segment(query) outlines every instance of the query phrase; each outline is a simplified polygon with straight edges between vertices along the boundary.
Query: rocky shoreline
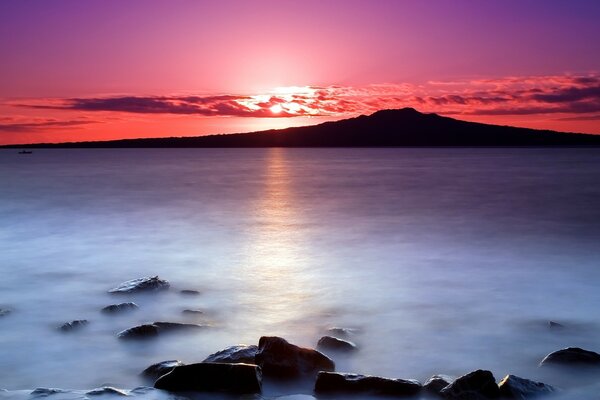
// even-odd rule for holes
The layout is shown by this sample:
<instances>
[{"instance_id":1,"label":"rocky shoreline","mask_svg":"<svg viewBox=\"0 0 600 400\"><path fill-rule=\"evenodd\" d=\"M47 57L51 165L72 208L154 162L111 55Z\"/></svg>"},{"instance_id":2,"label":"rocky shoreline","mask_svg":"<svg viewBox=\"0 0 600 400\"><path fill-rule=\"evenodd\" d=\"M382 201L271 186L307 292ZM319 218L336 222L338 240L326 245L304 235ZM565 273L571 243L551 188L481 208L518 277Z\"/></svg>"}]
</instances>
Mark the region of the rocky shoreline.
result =
<instances>
[{"instance_id":1,"label":"rocky shoreline","mask_svg":"<svg viewBox=\"0 0 600 400\"><path fill-rule=\"evenodd\" d=\"M319 398L336 399L353 398L357 399L378 397L465 400L520 399L551 397L563 391L557 387L510 374L498 381L491 371L479 369L457 377L439 374L431 377L423 383L415 379L406 379L367 375L361 373L336 371L335 358L350 356L361 349L350 339L358 333L352 328L332 327L318 341L314 349L295 345L280 337L263 336L253 345L234 345L217 351L199 362L186 364L178 360L165 360L149 366L139 373L147 382L149 386L126 390L107 386L90 390L67 390L52 388L38 388L32 391L0 391L0 398L22 398L83 399L102 397L137 397L149 399L192 399L210 396L224 396L228 398L263 399L263 384L274 384L290 388L290 392L272 399L305 400ZM600 372L600 354L576 347L569 347L552 352L540 361L539 368L581 368ZM134 326L118 333L117 338L125 340L147 340L166 332L205 329L208 325L173 322L154 322ZM108 292L120 295L131 293L169 290L170 283L155 276L126 281ZM123 302L106 306L100 310L106 314L127 313L139 307L135 302ZM86 319L65 322L57 328L66 333L82 330L90 322ZM200 292L184 288L180 293L187 296L197 296ZM552 321L548 324L553 330L564 326ZM0 316L7 316L13 310L1 309Z\"/></svg>"}]
</instances>

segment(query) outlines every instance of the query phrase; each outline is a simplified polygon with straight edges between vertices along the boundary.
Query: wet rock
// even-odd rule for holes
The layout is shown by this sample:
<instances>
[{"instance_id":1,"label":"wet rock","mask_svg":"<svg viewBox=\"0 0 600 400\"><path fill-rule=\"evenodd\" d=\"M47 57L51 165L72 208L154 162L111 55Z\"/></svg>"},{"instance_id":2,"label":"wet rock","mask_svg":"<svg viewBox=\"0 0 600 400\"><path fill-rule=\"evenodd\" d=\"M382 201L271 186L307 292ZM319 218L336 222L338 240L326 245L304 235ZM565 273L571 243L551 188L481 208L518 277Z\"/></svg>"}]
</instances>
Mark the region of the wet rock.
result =
<instances>
[{"instance_id":1,"label":"wet rock","mask_svg":"<svg viewBox=\"0 0 600 400\"><path fill-rule=\"evenodd\" d=\"M261 375L260 370L256 365L242 364L210 363L199 363L175 367L171 372L161 377L155 382L154 387L160 389L176 392L187 391L221 391L237 393L260 393L261 389Z\"/></svg>"},{"instance_id":2,"label":"wet rock","mask_svg":"<svg viewBox=\"0 0 600 400\"><path fill-rule=\"evenodd\" d=\"M425 382L423 386L424 390L432 394L439 395L442 390L454 381L454 378L446 375L434 375Z\"/></svg>"},{"instance_id":3,"label":"wet rock","mask_svg":"<svg viewBox=\"0 0 600 400\"><path fill-rule=\"evenodd\" d=\"M347 338L351 336L356 333L356 329L337 327L333 327L326 330L331 335L342 338Z\"/></svg>"},{"instance_id":4,"label":"wet rock","mask_svg":"<svg viewBox=\"0 0 600 400\"><path fill-rule=\"evenodd\" d=\"M553 352L549 354L540 362L540 366L551 365L549 364L564 365L593 366L600 366L600 354L579 348L571 347Z\"/></svg>"},{"instance_id":5,"label":"wet rock","mask_svg":"<svg viewBox=\"0 0 600 400\"><path fill-rule=\"evenodd\" d=\"M133 302L122 302L124 303L113 304L105 307L100 310L104 313L111 314L119 313L127 311L130 311L139 308L137 304Z\"/></svg>"},{"instance_id":6,"label":"wet rock","mask_svg":"<svg viewBox=\"0 0 600 400\"><path fill-rule=\"evenodd\" d=\"M514 375L507 375L499 384L500 395L504 398L511 399L529 399L541 395L553 393L557 390L549 385L518 377Z\"/></svg>"},{"instance_id":7,"label":"wet rock","mask_svg":"<svg viewBox=\"0 0 600 400\"><path fill-rule=\"evenodd\" d=\"M210 355L204 360L202 362L231 363L238 363L255 364L255 356L258 350L257 345L235 345L237 346L232 346L217 352Z\"/></svg>"},{"instance_id":8,"label":"wet rock","mask_svg":"<svg viewBox=\"0 0 600 400\"><path fill-rule=\"evenodd\" d=\"M549 328L554 329L561 329L566 327L564 325L554 321L548 321L548 324Z\"/></svg>"},{"instance_id":9,"label":"wet rock","mask_svg":"<svg viewBox=\"0 0 600 400\"><path fill-rule=\"evenodd\" d=\"M52 395L64 393L68 393L68 391L62 389L54 388L37 388L31 392L30 395L37 398L50 396Z\"/></svg>"},{"instance_id":10,"label":"wet rock","mask_svg":"<svg viewBox=\"0 0 600 400\"><path fill-rule=\"evenodd\" d=\"M7 315L11 313L11 310L7 309L4 309L0 308L0 317L6 316Z\"/></svg>"},{"instance_id":11,"label":"wet rock","mask_svg":"<svg viewBox=\"0 0 600 400\"><path fill-rule=\"evenodd\" d=\"M339 339L335 337L329 336L324 336L319 340L317 345L317 349L322 350L337 351L344 352L348 352L355 351L357 348L355 344L349 341Z\"/></svg>"},{"instance_id":12,"label":"wet rock","mask_svg":"<svg viewBox=\"0 0 600 400\"><path fill-rule=\"evenodd\" d=\"M184 314L193 315L199 315L204 314L204 312L200 310L196 309L185 309L181 312Z\"/></svg>"},{"instance_id":13,"label":"wet rock","mask_svg":"<svg viewBox=\"0 0 600 400\"><path fill-rule=\"evenodd\" d=\"M98 388L90 390L91 391L86 392L86 395L91 396L111 395L114 396L114 395L121 396L129 396L126 392L116 388L107 386L107 387Z\"/></svg>"},{"instance_id":14,"label":"wet rock","mask_svg":"<svg viewBox=\"0 0 600 400\"><path fill-rule=\"evenodd\" d=\"M76 330L81 328L88 324L88 320L73 320L73 321L65 323L58 328L62 331L67 332L68 332Z\"/></svg>"},{"instance_id":15,"label":"wet rock","mask_svg":"<svg viewBox=\"0 0 600 400\"><path fill-rule=\"evenodd\" d=\"M148 367L142 371L141 375L150 379L155 380L161 376L166 374L172 371L176 367L186 365L178 360L168 360L153 364Z\"/></svg>"},{"instance_id":16,"label":"wet rock","mask_svg":"<svg viewBox=\"0 0 600 400\"><path fill-rule=\"evenodd\" d=\"M336 393L359 394L365 394L391 396L412 396L420 392L422 386L418 381L414 380L395 379L346 373L326 372L319 372L316 381L314 389L316 393Z\"/></svg>"},{"instance_id":17,"label":"wet rock","mask_svg":"<svg viewBox=\"0 0 600 400\"><path fill-rule=\"evenodd\" d=\"M110 290L109 289L109 293L113 293L117 294L122 293L128 293L148 291L155 291L168 289L170 285L166 280L159 279L158 275L151 277L146 277L130 280L122 283L118 286Z\"/></svg>"},{"instance_id":18,"label":"wet rock","mask_svg":"<svg viewBox=\"0 0 600 400\"><path fill-rule=\"evenodd\" d=\"M500 394L498 386L493 375L490 371L482 370L477 370L458 378L440 392L442 396L448 399L465 400L480 400L495 399L499 398Z\"/></svg>"},{"instance_id":19,"label":"wet rock","mask_svg":"<svg viewBox=\"0 0 600 400\"><path fill-rule=\"evenodd\" d=\"M323 354L313 349L304 348L291 344L284 339L279 337L265 337L260 338L257 352L255 358L256 364L260 366L264 375L282 378L295 378L295 377L315 375L320 371L334 371L335 365L333 361Z\"/></svg>"},{"instance_id":20,"label":"wet rock","mask_svg":"<svg viewBox=\"0 0 600 400\"><path fill-rule=\"evenodd\" d=\"M185 290L180 290L180 293L184 295L195 296L202 294L200 292L196 290L192 290L184 289Z\"/></svg>"},{"instance_id":21,"label":"wet rock","mask_svg":"<svg viewBox=\"0 0 600 400\"><path fill-rule=\"evenodd\" d=\"M201 329L207 327L203 325L183 323L167 322L155 322L151 324L144 324L132 327L122 331L117 334L118 337L124 339L139 339L156 337L160 333L164 333L176 331Z\"/></svg>"}]
</instances>

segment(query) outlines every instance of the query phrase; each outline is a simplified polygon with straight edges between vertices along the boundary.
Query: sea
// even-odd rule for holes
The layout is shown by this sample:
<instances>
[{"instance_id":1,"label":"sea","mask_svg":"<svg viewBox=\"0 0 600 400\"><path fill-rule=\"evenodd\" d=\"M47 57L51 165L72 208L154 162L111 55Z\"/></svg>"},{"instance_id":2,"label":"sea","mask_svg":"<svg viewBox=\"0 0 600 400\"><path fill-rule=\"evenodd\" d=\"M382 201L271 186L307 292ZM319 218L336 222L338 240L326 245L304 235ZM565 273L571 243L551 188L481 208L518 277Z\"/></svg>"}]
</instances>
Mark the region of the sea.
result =
<instances>
[{"instance_id":1,"label":"sea","mask_svg":"<svg viewBox=\"0 0 600 400\"><path fill-rule=\"evenodd\" d=\"M26 398L37 387L75 390L52 398L85 398L85 390L107 386L128 390L151 385L139 373L152 363L175 359L188 363L200 362L210 354L235 344L257 344L261 336L280 336L297 345L311 347L333 327L347 328L358 350L349 354L331 354L339 371L425 381L434 374L460 376L476 369L491 370L498 381L508 373L560 387L556 399L598 399L600 372L538 366L549 352L572 346L600 352L600 148L259 148L255 149L34 149L31 155L4 148L0 153L0 309L9 310L0 320L0 398ZM207 325L204 329L161 335L151 340L120 340L116 334L126 328L156 320ZM126 280L156 275L171 282L169 290L142 294L116 295L107 292ZM312 393L312 385L265 384L261 399ZM124 301L136 302L138 310L109 316L101 308ZM59 330L62 323L86 319L89 324L69 332ZM163 398L161 393L149 391L136 397ZM194 297L180 290L199 291Z\"/></svg>"}]
</instances>

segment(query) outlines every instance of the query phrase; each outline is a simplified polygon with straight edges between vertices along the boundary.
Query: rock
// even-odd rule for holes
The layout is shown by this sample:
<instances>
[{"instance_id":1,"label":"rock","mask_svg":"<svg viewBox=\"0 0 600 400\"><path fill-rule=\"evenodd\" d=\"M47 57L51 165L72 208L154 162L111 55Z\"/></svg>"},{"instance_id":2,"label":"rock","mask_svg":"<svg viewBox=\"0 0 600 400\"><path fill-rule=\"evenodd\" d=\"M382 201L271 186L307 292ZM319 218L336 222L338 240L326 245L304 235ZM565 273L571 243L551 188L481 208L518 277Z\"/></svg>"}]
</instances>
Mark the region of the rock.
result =
<instances>
[{"instance_id":1,"label":"rock","mask_svg":"<svg viewBox=\"0 0 600 400\"><path fill-rule=\"evenodd\" d=\"M321 350L338 351L346 352L353 351L357 349L356 345L352 342L340 339L330 336L324 336L319 340L317 345L317 349Z\"/></svg>"},{"instance_id":2,"label":"rock","mask_svg":"<svg viewBox=\"0 0 600 400\"><path fill-rule=\"evenodd\" d=\"M554 321L549 321L548 324L549 328L554 329L561 329L566 327L562 324L558 323Z\"/></svg>"},{"instance_id":3,"label":"rock","mask_svg":"<svg viewBox=\"0 0 600 400\"><path fill-rule=\"evenodd\" d=\"M116 388L107 386L107 387L98 388L90 390L91 391L86 392L86 395L91 396L110 395L125 396L129 396L126 392Z\"/></svg>"},{"instance_id":4,"label":"rock","mask_svg":"<svg viewBox=\"0 0 600 400\"><path fill-rule=\"evenodd\" d=\"M31 392L30 395L34 397L47 397L55 394L68 393L68 391L62 389L54 388L37 388Z\"/></svg>"},{"instance_id":5,"label":"rock","mask_svg":"<svg viewBox=\"0 0 600 400\"><path fill-rule=\"evenodd\" d=\"M356 329L346 328L337 327L334 327L327 329L327 332L333 335L338 337L345 338L349 337L355 333L356 333Z\"/></svg>"},{"instance_id":6,"label":"rock","mask_svg":"<svg viewBox=\"0 0 600 400\"><path fill-rule=\"evenodd\" d=\"M148 367L142 371L141 375L150 379L155 380L162 376L172 371L176 367L186 365L178 360L168 360L153 364Z\"/></svg>"},{"instance_id":7,"label":"rock","mask_svg":"<svg viewBox=\"0 0 600 400\"><path fill-rule=\"evenodd\" d=\"M256 364L260 366L264 375L282 378L292 378L309 375L315 375L320 371L334 371L335 365L333 361L323 354L313 349L299 347L289 343L285 339L278 337L260 337L257 353L255 357Z\"/></svg>"},{"instance_id":8,"label":"rock","mask_svg":"<svg viewBox=\"0 0 600 400\"><path fill-rule=\"evenodd\" d=\"M65 323L58 328L62 331L67 332L68 332L79 329L88 324L88 320L73 320L73 321Z\"/></svg>"},{"instance_id":9,"label":"rock","mask_svg":"<svg viewBox=\"0 0 600 400\"><path fill-rule=\"evenodd\" d=\"M137 304L133 302L123 302L125 303L113 304L105 307L100 310L104 313L111 314L123 312L128 311L139 308Z\"/></svg>"},{"instance_id":10,"label":"rock","mask_svg":"<svg viewBox=\"0 0 600 400\"><path fill-rule=\"evenodd\" d=\"M184 289L185 290L180 290L180 293L184 295L196 296L201 294L200 292L196 290L192 290Z\"/></svg>"},{"instance_id":11,"label":"rock","mask_svg":"<svg viewBox=\"0 0 600 400\"><path fill-rule=\"evenodd\" d=\"M255 364L255 356L258 350L257 345L235 345L237 346L232 346L217 352L210 355L204 360L201 362L228 363L238 363Z\"/></svg>"},{"instance_id":12,"label":"rock","mask_svg":"<svg viewBox=\"0 0 600 400\"><path fill-rule=\"evenodd\" d=\"M260 370L256 365L242 364L210 363L199 363L175 367L171 372L161 377L155 382L154 388L177 392L184 391L221 391L237 393L260 393L261 389L261 375Z\"/></svg>"},{"instance_id":13,"label":"rock","mask_svg":"<svg viewBox=\"0 0 600 400\"><path fill-rule=\"evenodd\" d=\"M360 394L367 394L389 396L412 396L418 393L422 387L418 381L414 380L395 379L346 373L326 372L319 372L316 381L314 389L316 393L337 393Z\"/></svg>"},{"instance_id":14,"label":"rock","mask_svg":"<svg viewBox=\"0 0 600 400\"><path fill-rule=\"evenodd\" d=\"M571 347L553 352L549 354L540 362L540 366L554 364L588 366L600 366L600 354L579 348Z\"/></svg>"},{"instance_id":15,"label":"rock","mask_svg":"<svg viewBox=\"0 0 600 400\"><path fill-rule=\"evenodd\" d=\"M7 309L1 309L0 307L0 317L2 317L7 315L11 313L11 310Z\"/></svg>"},{"instance_id":16,"label":"rock","mask_svg":"<svg viewBox=\"0 0 600 400\"><path fill-rule=\"evenodd\" d=\"M454 378L446 375L434 375L426 381L422 388L431 394L440 395L441 390L446 387L454 381Z\"/></svg>"},{"instance_id":17,"label":"rock","mask_svg":"<svg viewBox=\"0 0 600 400\"><path fill-rule=\"evenodd\" d=\"M139 339L156 337L159 333L163 333L175 331L188 330L201 329L207 327L203 325L183 323L165 322L155 322L151 324L144 324L132 327L122 331L117 334L118 337L124 339Z\"/></svg>"},{"instance_id":18,"label":"rock","mask_svg":"<svg viewBox=\"0 0 600 400\"><path fill-rule=\"evenodd\" d=\"M493 375L490 371L482 370L477 370L475 371L460 377L443 389L441 391L442 396L448 399L465 400L474 400L497 399L500 395L498 386Z\"/></svg>"},{"instance_id":19,"label":"rock","mask_svg":"<svg viewBox=\"0 0 600 400\"><path fill-rule=\"evenodd\" d=\"M181 312L185 314L190 314L197 315L204 314L204 312L200 310L186 309Z\"/></svg>"},{"instance_id":20,"label":"rock","mask_svg":"<svg viewBox=\"0 0 600 400\"><path fill-rule=\"evenodd\" d=\"M122 293L127 293L147 291L155 291L168 289L170 285L166 280L161 280L157 275L152 277L146 277L130 280L122 283L115 288L109 290L109 293L113 293L117 294Z\"/></svg>"},{"instance_id":21,"label":"rock","mask_svg":"<svg viewBox=\"0 0 600 400\"><path fill-rule=\"evenodd\" d=\"M531 398L539 395L550 394L557 390L553 387L546 384L518 377L514 375L507 375L499 384L500 395L504 398L511 399L519 399L519 400Z\"/></svg>"}]
</instances>

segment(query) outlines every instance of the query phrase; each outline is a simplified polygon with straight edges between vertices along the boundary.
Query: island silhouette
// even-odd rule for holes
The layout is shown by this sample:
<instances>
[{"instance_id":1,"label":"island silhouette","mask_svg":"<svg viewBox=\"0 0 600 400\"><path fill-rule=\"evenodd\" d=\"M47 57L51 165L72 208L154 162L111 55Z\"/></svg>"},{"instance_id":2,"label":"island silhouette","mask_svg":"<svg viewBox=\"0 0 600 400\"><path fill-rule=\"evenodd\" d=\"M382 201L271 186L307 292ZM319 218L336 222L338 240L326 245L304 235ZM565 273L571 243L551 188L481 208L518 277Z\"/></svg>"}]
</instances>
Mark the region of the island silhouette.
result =
<instances>
[{"instance_id":1,"label":"island silhouette","mask_svg":"<svg viewBox=\"0 0 600 400\"><path fill-rule=\"evenodd\" d=\"M468 122L438 115L434 113L422 113L412 108L383 110L367 115L315 125L245 133L221 134L202 136L128 139L119 140L18 145L10 145L5 147L45 148L49 147L72 148L174 148L239 147L243 148L260 147L436 147L462 147L479 146L483 147L542 146L600 146L600 135L588 134L570 133Z\"/></svg>"}]
</instances>

